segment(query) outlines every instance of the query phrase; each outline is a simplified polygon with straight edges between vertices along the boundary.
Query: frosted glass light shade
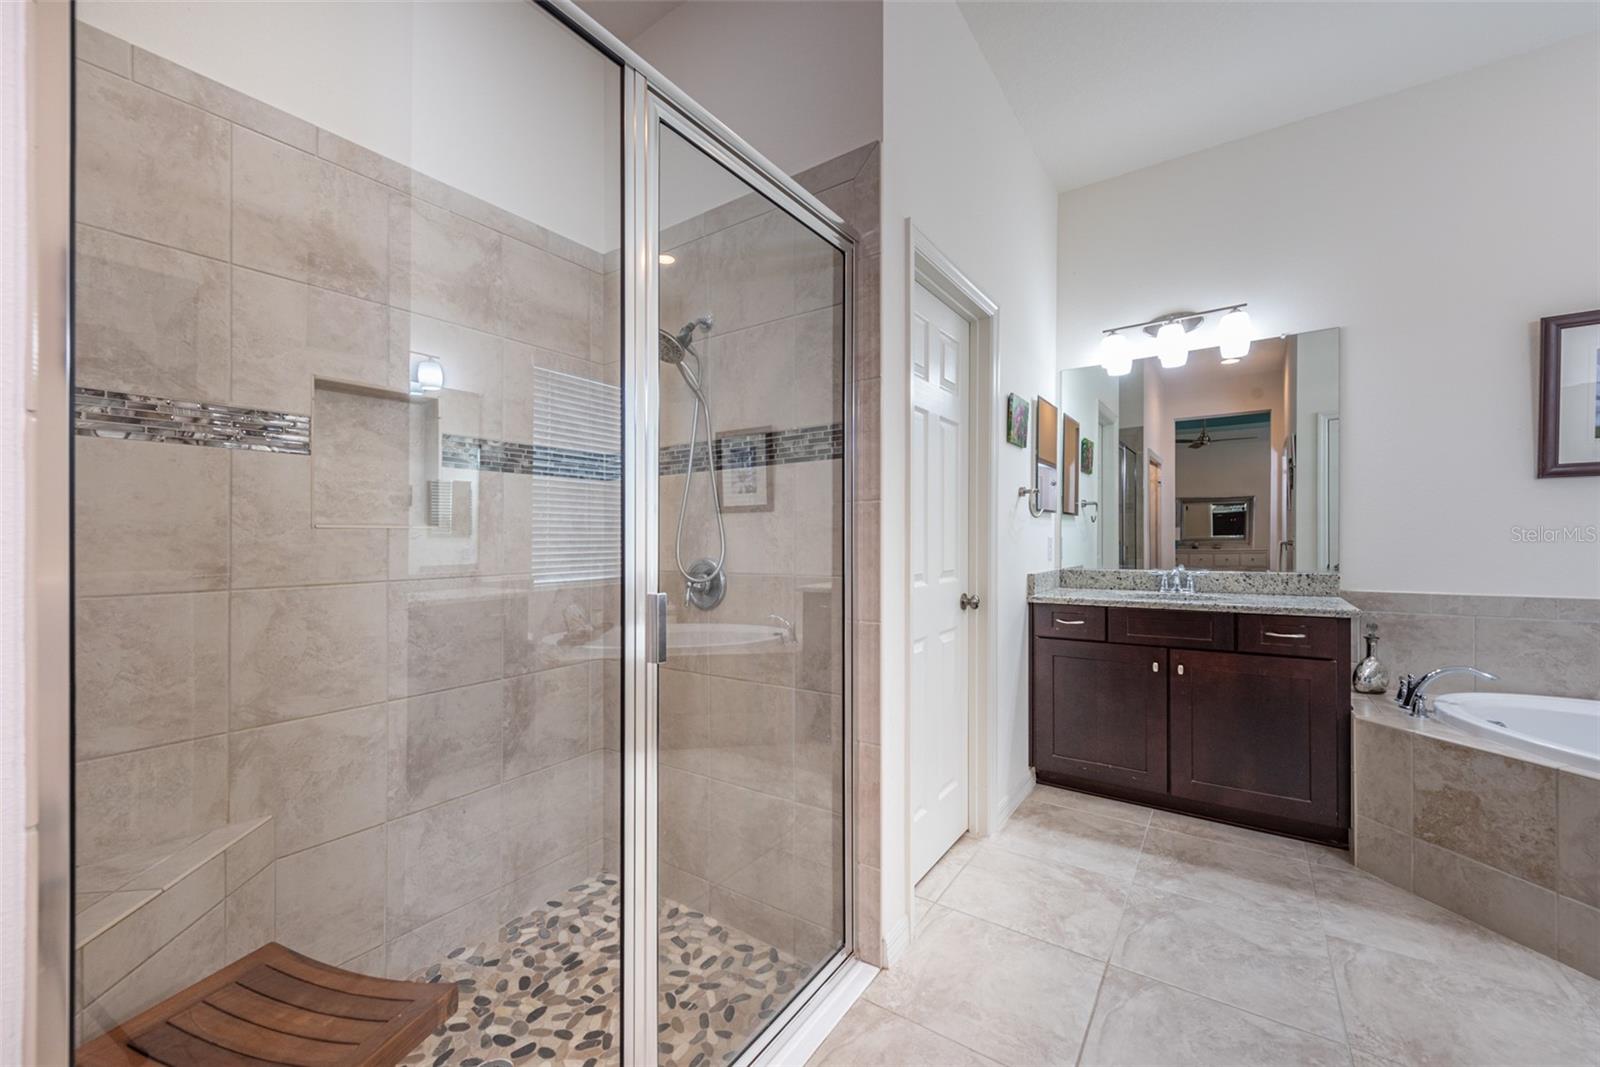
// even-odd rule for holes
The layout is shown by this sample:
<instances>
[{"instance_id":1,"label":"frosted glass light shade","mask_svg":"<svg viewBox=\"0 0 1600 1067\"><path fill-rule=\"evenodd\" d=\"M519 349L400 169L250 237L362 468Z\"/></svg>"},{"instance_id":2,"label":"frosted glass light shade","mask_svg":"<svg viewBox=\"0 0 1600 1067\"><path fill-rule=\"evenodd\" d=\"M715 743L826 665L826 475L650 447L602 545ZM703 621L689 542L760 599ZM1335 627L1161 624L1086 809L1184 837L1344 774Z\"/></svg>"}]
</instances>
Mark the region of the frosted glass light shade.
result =
<instances>
[{"instance_id":1,"label":"frosted glass light shade","mask_svg":"<svg viewBox=\"0 0 1600 1067\"><path fill-rule=\"evenodd\" d=\"M1166 369L1176 369L1185 365L1188 357L1187 340L1185 331L1181 323L1173 321L1162 325L1155 336L1155 351L1161 366Z\"/></svg>"},{"instance_id":2,"label":"frosted glass light shade","mask_svg":"<svg viewBox=\"0 0 1600 1067\"><path fill-rule=\"evenodd\" d=\"M436 392L442 390L444 383L444 370L441 362L431 357L424 357L417 362L414 371L414 390L418 392Z\"/></svg>"},{"instance_id":3,"label":"frosted glass light shade","mask_svg":"<svg viewBox=\"0 0 1600 1067\"><path fill-rule=\"evenodd\" d=\"M1131 372L1134 357L1133 346L1127 337L1119 333L1112 333L1104 336L1101 343L1100 361L1107 374L1113 376L1122 376Z\"/></svg>"},{"instance_id":4,"label":"frosted glass light shade","mask_svg":"<svg viewBox=\"0 0 1600 1067\"><path fill-rule=\"evenodd\" d=\"M1236 308L1224 316L1218 325L1216 333L1221 357L1224 362L1233 362L1243 358L1249 353L1252 337L1252 326L1248 312L1241 308Z\"/></svg>"}]
</instances>

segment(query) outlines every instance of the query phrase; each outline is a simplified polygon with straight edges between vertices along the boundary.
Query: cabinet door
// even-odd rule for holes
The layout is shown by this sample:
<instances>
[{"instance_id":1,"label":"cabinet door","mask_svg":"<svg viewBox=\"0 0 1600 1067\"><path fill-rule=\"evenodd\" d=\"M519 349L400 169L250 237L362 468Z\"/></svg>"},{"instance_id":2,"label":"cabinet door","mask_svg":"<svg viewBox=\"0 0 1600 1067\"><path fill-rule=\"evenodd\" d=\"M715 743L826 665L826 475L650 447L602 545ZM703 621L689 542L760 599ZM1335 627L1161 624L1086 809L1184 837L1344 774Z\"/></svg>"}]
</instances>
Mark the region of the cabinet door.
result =
<instances>
[{"instance_id":1,"label":"cabinet door","mask_svg":"<svg viewBox=\"0 0 1600 1067\"><path fill-rule=\"evenodd\" d=\"M1167 654L1165 650L1039 638L1034 642L1031 726L1035 766L1041 774L1165 793L1167 765Z\"/></svg>"},{"instance_id":2,"label":"cabinet door","mask_svg":"<svg viewBox=\"0 0 1600 1067\"><path fill-rule=\"evenodd\" d=\"M1171 794L1238 810L1331 825L1338 821L1339 713L1338 699L1345 689L1336 661L1173 650L1170 683Z\"/></svg>"}]
</instances>

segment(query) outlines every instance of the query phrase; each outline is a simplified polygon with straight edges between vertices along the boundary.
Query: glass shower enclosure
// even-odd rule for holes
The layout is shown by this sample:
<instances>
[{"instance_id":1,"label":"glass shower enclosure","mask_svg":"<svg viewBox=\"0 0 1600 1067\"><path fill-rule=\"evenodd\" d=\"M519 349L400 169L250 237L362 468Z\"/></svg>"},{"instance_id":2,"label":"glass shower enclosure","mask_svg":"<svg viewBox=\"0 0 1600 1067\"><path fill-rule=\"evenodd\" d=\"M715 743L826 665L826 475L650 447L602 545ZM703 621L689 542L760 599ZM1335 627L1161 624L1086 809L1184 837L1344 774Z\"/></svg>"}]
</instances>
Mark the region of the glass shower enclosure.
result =
<instances>
[{"instance_id":1,"label":"glass shower enclosure","mask_svg":"<svg viewBox=\"0 0 1600 1067\"><path fill-rule=\"evenodd\" d=\"M147 1007L270 942L355 973L458 985L460 1010L404 1063L712 1064L754 1058L850 954L849 485L852 238L839 219L571 6L498 0L185 4L82 0L76 5L73 273L74 505L74 1045L122 1030Z\"/></svg>"}]
</instances>

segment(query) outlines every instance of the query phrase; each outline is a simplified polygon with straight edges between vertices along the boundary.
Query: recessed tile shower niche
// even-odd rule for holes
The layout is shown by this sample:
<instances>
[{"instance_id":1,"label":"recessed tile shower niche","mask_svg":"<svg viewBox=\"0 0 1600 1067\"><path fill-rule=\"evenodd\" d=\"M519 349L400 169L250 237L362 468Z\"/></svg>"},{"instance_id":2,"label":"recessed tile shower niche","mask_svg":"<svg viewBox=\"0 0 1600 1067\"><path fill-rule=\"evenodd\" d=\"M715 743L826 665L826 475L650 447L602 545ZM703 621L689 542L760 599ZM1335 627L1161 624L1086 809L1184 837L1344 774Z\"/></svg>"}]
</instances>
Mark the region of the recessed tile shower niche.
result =
<instances>
[{"instance_id":1,"label":"recessed tile shower niche","mask_svg":"<svg viewBox=\"0 0 1600 1067\"><path fill-rule=\"evenodd\" d=\"M474 431L480 398L475 394L441 390L422 395L321 378L315 380L312 422L312 519L318 528L379 528L414 531L424 537L456 540L455 550L470 546L478 523L474 522L477 498L476 470L446 470L445 420L464 424L458 430Z\"/></svg>"}]
</instances>

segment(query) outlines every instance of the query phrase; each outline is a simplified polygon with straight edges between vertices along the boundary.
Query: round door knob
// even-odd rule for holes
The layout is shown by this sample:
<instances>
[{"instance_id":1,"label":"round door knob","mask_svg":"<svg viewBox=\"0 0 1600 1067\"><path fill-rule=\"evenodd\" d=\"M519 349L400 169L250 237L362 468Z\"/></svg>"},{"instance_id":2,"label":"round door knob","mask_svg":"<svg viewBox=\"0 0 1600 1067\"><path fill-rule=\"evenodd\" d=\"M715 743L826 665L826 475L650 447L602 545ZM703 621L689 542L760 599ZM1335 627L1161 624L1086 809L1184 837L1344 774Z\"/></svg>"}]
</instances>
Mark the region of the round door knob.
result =
<instances>
[{"instance_id":1,"label":"round door knob","mask_svg":"<svg viewBox=\"0 0 1600 1067\"><path fill-rule=\"evenodd\" d=\"M964 611L970 609L977 610L980 605L979 597L971 594L963 593L960 599L960 608Z\"/></svg>"}]
</instances>

